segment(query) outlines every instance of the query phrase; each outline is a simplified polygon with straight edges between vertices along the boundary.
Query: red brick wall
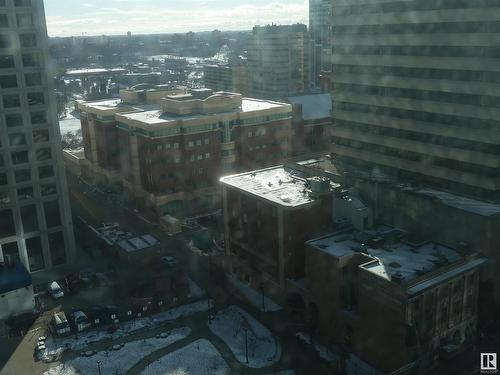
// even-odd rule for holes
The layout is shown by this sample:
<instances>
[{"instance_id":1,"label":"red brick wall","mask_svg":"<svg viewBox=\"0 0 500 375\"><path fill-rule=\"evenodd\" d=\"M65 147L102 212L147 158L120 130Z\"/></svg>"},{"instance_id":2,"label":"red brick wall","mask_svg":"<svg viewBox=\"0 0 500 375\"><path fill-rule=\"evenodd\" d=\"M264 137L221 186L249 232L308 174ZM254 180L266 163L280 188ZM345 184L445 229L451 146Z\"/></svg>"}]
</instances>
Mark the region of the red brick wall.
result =
<instances>
[{"instance_id":1,"label":"red brick wall","mask_svg":"<svg viewBox=\"0 0 500 375\"><path fill-rule=\"evenodd\" d=\"M97 154L98 164L101 168L109 170L120 170L120 152L119 145L117 141L118 135L118 130L116 126L116 122L100 122L96 120L95 123L96 148Z\"/></svg>"},{"instance_id":2,"label":"red brick wall","mask_svg":"<svg viewBox=\"0 0 500 375\"><path fill-rule=\"evenodd\" d=\"M128 181L132 183L134 182L133 178L132 161L131 153L130 136L129 132L124 130L118 129L118 135L117 139L120 152L120 168L122 176Z\"/></svg>"},{"instance_id":3,"label":"red brick wall","mask_svg":"<svg viewBox=\"0 0 500 375\"><path fill-rule=\"evenodd\" d=\"M292 138L292 127L291 120L282 120L268 123L249 126L238 126L233 131L236 153L236 168L243 171L263 168L279 164L285 159L290 158L292 154L291 142ZM265 129L265 135L255 135L259 129Z\"/></svg>"},{"instance_id":4,"label":"red brick wall","mask_svg":"<svg viewBox=\"0 0 500 375\"><path fill-rule=\"evenodd\" d=\"M152 193L159 193L190 192L205 187L216 186L219 177L220 157L220 141L219 130L209 132L152 139L138 136L138 146L141 182L143 189ZM194 147L189 146L190 141L194 142ZM202 141L200 146L197 142Z\"/></svg>"}]
</instances>

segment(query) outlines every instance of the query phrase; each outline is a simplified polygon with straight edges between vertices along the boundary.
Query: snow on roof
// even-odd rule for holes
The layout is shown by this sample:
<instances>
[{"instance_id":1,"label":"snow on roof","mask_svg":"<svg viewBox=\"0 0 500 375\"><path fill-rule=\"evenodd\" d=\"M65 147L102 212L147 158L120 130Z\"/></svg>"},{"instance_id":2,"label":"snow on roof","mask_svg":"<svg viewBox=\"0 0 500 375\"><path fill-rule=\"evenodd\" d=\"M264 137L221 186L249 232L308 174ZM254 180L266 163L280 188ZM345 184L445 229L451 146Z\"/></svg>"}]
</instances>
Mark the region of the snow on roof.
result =
<instances>
[{"instance_id":1,"label":"snow on roof","mask_svg":"<svg viewBox=\"0 0 500 375\"><path fill-rule=\"evenodd\" d=\"M156 238L150 235L143 235L143 236L126 239L119 241L117 244L119 247L127 252L134 252L155 246L160 243Z\"/></svg>"},{"instance_id":2,"label":"snow on roof","mask_svg":"<svg viewBox=\"0 0 500 375\"><path fill-rule=\"evenodd\" d=\"M459 196L450 193L427 188L415 190L416 192L439 200L445 205L463 210L483 216L492 216L500 213L500 204L496 204Z\"/></svg>"},{"instance_id":3,"label":"snow on roof","mask_svg":"<svg viewBox=\"0 0 500 375\"><path fill-rule=\"evenodd\" d=\"M220 181L224 184L234 187L272 202L283 206L294 207L314 202L315 198L310 196L305 190L307 188L305 179L299 177L299 172L280 166L224 177Z\"/></svg>"},{"instance_id":4,"label":"snow on roof","mask_svg":"<svg viewBox=\"0 0 500 375\"><path fill-rule=\"evenodd\" d=\"M249 112L281 107L286 106L286 104L278 102L271 101L244 97L242 100L242 108L237 112Z\"/></svg>"},{"instance_id":5,"label":"snow on roof","mask_svg":"<svg viewBox=\"0 0 500 375\"><path fill-rule=\"evenodd\" d=\"M304 120L311 120L327 118L331 118L332 108L332 100L330 94L312 94L308 95L289 97L288 100L291 104L302 104L302 116Z\"/></svg>"},{"instance_id":6,"label":"snow on roof","mask_svg":"<svg viewBox=\"0 0 500 375\"><path fill-rule=\"evenodd\" d=\"M374 260L361 265L362 268L380 277L390 281L395 277L405 281L409 281L425 273L433 271L447 264L458 261L462 258L454 249L438 243L430 242L418 245L413 245L402 241L391 235L402 232L396 229L391 230L384 227L383 230L358 232L336 233L314 240L306 242L311 246L317 249L335 257L349 257L355 254L362 254Z\"/></svg>"}]
</instances>

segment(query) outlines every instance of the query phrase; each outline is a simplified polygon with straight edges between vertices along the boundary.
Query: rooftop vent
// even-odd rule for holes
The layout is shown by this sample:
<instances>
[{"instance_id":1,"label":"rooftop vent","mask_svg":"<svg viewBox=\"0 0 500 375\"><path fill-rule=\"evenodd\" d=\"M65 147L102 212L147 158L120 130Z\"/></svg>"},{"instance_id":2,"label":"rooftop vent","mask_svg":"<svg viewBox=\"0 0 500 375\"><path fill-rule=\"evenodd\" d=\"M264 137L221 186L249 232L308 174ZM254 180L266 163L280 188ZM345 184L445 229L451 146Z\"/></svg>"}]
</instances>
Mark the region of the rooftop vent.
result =
<instances>
[{"instance_id":1,"label":"rooftop vent","mask_svg":"<svg viewBox=\"0 0 500 375\"><path fill-rule=\"evenodd\" d=\"M391 281L392 281L398 284L402 284L404 280L404 277L401 272L396 272L395 274L391 275Z\"/></svg>"}]
</instances>

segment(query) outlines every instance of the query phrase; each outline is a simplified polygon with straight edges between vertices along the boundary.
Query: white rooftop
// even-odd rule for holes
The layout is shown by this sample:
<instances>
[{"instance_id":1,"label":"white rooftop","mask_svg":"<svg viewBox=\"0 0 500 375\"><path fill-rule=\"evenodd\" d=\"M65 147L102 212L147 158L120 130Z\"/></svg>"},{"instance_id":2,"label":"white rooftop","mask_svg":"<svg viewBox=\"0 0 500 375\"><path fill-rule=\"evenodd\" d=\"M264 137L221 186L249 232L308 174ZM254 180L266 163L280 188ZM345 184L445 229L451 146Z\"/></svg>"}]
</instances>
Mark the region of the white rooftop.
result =
<instances>
[{"instance_id":1,"label":"white rooftop","mask_svg":"<svg viewBox=\"0 0 500 375\"><path fill-rule=\"evenodd\" d=\"M155 246L161 243L157 239L150 235L143 235L143 236L126 239L119 241L117 244L119 247L127 252L134 252Z\"/></svg>"},{"instance_id":2,"label":"white rooftop","mask_svg":"<svg viewBox=\"0 0 500 375\"><path fill-rule=\"evenodd\" d=\"M462 258L454 249L438 243L428 242L418 245L412 245L397 239L394 235L404 232L388 227L383 227L376 231L340 233L329 235L307 243L319 250L336 257L349 257L355 254L361 254L371 258L377 262L368 262L360 267L386 280L391 281L391 277L396 277L407 282L425 273L433 271L447 264L457 261ZM377 239L382 240L376 244L369 245L371 239Z\"/></svg>"},{"instance_id":3,"label":"white rooftop","mask_svg":"<svg viewBox=\"0 0 500 375\"><path fill-rule=\"evenodd\" d=\"M314 202L315 198L304 192L307 188L305 179L300 177L298 171L287 169L283 166L278 166L266 169L223 177L220 181L225 184L283 206L294 207Z\"/></svg>"},{"instance_id":4,"label":"white rooftop","mask_svg":"<svg viewBox=\"0 0 500 375\"><path fill-rule=\"evenodd\" d=\"M203 118L215 115L218 113L210 114L191 114L179 116L167 113L163 113L161 110L145 110L147 111L122 114L120 115L129 120L141 122L145 124L152 125L178 121L179 120L186 120ZM219 114L230 113L241 113L259 111L274 108L279 108L285 106L286 104L281 103L250 98L243 98L241 107L228 112L221 113Z\"/></svg>"}]
</instances>

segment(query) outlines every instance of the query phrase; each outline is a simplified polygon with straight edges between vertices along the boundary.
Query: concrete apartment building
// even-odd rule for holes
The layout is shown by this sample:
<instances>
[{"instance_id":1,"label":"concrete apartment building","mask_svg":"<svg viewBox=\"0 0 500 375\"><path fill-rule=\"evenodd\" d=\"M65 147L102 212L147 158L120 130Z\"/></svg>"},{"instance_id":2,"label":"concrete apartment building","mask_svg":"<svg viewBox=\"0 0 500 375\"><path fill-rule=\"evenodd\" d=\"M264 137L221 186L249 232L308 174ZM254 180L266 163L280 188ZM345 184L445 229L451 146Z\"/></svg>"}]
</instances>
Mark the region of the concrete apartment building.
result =
<instances>
[{"instance_id":1,"label":"concrete apartment building","mask_svg":"<svg viewBox=\"0 0 500 375\"><path fill-rule=\"evenodd\" d=\"M411 179L431 184L439 189L474 196L480 199L496 200L500 199L500 126L499 116L500 70L499 30L500 3L485 0L452 2L418 1L392 2L377 2L340 0L333 3L333 84L335 133L333 153L344 161L373 170L386 172L407 180Z\"/></svg>"},{"instance_id":2,"label":"concrete apartment building","mask_svg":"<svg viewBox=\"0 0 500 375\"><path fill-rule=\"evenodd\" d=\"M372 230L357 231L351 229L343 230L307 242L305 253L305 284L308 312L318 331L326 340L330 340L383 373L415 373L416 368L422 373L438 363L449 359L474 345L477 331L477 311L479 288L479 268L487 259L476 255L464 256L457 250L436 242L411 243L406 240L407 232L391 227L383 226Z\"/></svg>"},{"instance_id":3,"label":"concrete apartment building","mask_svg":"<svg viewBox=\"0 0 500 375\"><path fill-rule=\"evenodd\" d=\"M206 65L203 70L204 72L204 81L205 87L211 89L215 92L219 91L234 92L240 93L245 96L248 94L248 80L247 67L244 65Z\"/></svg>"},{"instance_id":4,"label":"concrete apartment building","mask_svg":"<svg viewBox=\"0 0 500 375\"><path fill-rule=\"evenodd\" d=\"M258 98L277 100L290 96L309 92L309 36L306 25L300 24L294 25L277 25L255 26L249 39L248 52L248 61L249 95Z\"/></svg>"},{"instance_id":5,"label":"concrete apartment building","mask_svg":"<svg viewBox=\"0 0 500 375\"><path fill-rule=\"evenodd\" d=\"M331 26L332 0L309 0L309 32L311 43L310 65L311 83L312 87L321 87L320 82L320 76L323 72L327 72L331 71L331 56L332 50L331 45L332 37Z\"/></svg>"},{"instance_id":6,"label":"concrete apartment building","mask_svg":"<svg viewBox=\"0 0 500 375\"><path fill-rule=\"evenodd\" d=\"M71 215L60 141L55 98L48 66L49 61L48 42L43 2L31 0L0 0L0 84L1 88L0 115L0 263L21 261L30 272L45 270L71 262L74 258L75 247Z\"/></svg>"},{"instance_id":7,"label":"concrete apartment building","mask_svg":"<svg viewBox=\"0 0 500 375\"><path fill-rule=\"evenodd\" d=\"M82 111L82 131L85 147L85 155L98 175L105 176L104 183L112 183L124 189L133 201L161 216L168 214L180 216L216 209L220 199L217 190L217 181L222 174L250 168L263 167L276 163L291 156L292 121L292 105L243 97L241 94L222 92L213 93L210 89L198 89L182 95L164 95L155 105L128 103L133 92L122 93L122 99L84 103L78 105Z\"/></svg>"}]
</instances>

